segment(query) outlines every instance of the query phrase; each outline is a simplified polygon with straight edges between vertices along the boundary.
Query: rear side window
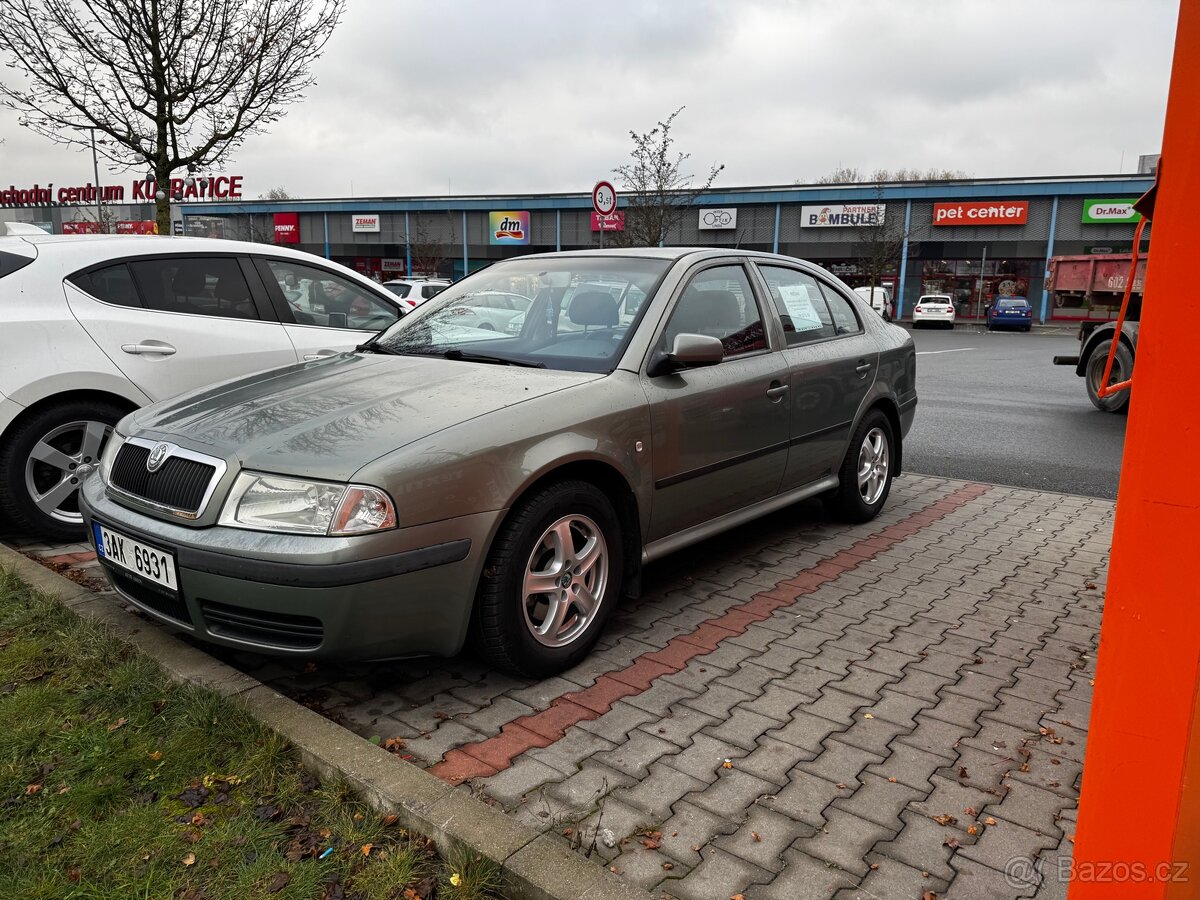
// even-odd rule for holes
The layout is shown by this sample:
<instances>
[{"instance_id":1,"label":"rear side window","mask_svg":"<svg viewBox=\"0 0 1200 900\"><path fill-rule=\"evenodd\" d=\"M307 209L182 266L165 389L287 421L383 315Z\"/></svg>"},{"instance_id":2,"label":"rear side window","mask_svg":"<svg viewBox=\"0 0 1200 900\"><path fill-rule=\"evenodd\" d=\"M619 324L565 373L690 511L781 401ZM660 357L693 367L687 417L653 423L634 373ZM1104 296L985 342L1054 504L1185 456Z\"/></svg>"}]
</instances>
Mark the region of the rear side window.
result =
<instances>
[{"instance_id":1,"label":"rear side window","mask_svg":"<svg viewBox=\"0 0 1200 900\"><path fill-rule=\"evenodd\" d=\"M446 285L423 285L421 289L422 297L426 299L432 298L445 289Z\"/></svg>"},{"instance_id":2,"label":"rear side window","mask_svg":"<svg viewBox=\"0 0 1200 900\"><path fill-rule=\"evenodd\" d=\"M229 318L259 319L248 285L235 258L229 257L156 258L128 263L140 289L146 308L167 312L205 315Z\"/></svg>"},{"instance_id":3,"label":"rear side window","mask_svg":"<svg viewBox=\"0 0 1200 900\"><path fill-rule=\"evenodd\" d=\"M836 334L840 335L857 333L862 331L862 326L854 312L852 304L848 300L829 285L821 283L821 289L830 311Z\"/></svg>"},{"instance_id":4,"label":"rear side window","mask_svg":"<svg viewBox=\"0 0 1200 900\"><path fill-rule=\"evenodd\" d=\"M6 251L0 251L0 279L13 273L31 263L35 257L31 256L26 256Z\"/></svg>"},{"instance_id":5,"label":"rear side window","mask_svg":"<svg viewBox=\"0 0 1200 900\"><path fill-rule=\"evenodd\" d=\"M774 304L781 320L788 346L793 346L815 340L832 337L835 333L834 325L817 281L810 275L785 267L766 265L760 265L759 269L768 286Z\"/></svg>"},{"instance_id":6,"label":"rear side window","mask_svg":"<svg viewBox=\"0 0 1200 900\"><path fill-rule=\"evenodd\" d=\"M126 264L122 263L71 276L68 280L97 299L110 304L129 307L141 307L141 302L130 272Z\"/></svg>"}]
</instances>

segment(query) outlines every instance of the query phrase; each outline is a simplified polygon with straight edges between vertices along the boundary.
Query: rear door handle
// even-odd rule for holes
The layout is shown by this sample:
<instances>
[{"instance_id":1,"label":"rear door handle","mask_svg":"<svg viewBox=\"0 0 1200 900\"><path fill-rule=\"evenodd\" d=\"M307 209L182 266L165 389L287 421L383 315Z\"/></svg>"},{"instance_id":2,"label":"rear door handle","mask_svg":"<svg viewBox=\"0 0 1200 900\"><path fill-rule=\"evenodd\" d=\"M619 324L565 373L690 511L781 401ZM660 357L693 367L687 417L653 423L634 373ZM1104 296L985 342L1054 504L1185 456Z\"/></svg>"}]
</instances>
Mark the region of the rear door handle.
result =
<instances>
[{"instance_id":1,"label":"rear door handle","mask_svg":"<svg viewBox=\"0 0 1200 900\"><path fill-rule=\"evenodd\" d=\"M871 363L867 361L860 361L854 370L860 375L865 375L871 367Z\"/></svg>"},{"instance_id":2,"label":"rear door handle","mask_svg":"<svg viewBox=\"0 0 1200 900\"><path fill-rule=\"evenodd\" d=\"M789 385L785 384L775 384L767 389L766 394L769 398L774 399L781 397L789 390Z\"/></svg>"},{"instance_id":3,"label":"rear door handle","mask_svg":"<svg viewBox=\"0 0 1200 900\"><path fill-rule=\"evenodd\" d=\"M162 342L152 340L139 343L122 344L121 348L123 352L133 355L148 355L152 354L166 356L172 355L176 353L176 348L169 344Z\"/></svg>"}]
</instances>

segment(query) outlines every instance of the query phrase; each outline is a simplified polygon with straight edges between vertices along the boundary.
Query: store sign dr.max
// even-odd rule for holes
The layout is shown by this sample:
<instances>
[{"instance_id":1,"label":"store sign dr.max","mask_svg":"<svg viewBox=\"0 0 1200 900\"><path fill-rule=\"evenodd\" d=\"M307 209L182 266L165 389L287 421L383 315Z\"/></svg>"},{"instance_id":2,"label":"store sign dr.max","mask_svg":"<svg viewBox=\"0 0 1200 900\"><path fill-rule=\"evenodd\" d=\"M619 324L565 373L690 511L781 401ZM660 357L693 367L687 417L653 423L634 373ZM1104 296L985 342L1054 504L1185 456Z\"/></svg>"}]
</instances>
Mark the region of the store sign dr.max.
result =
<instances>
[{"instance_id":1,"label":"store sign dr.max","mask_svg":"<svg viewBox=\"0 0 1200 900\"><path fill-rule=\"evenodd\" d=\"M1141 215L1133 208L1134 199L1086 199L1083 206L1082 223L1090 224L1135 223L1141 219Z\"/></svg>"}]
</instances>

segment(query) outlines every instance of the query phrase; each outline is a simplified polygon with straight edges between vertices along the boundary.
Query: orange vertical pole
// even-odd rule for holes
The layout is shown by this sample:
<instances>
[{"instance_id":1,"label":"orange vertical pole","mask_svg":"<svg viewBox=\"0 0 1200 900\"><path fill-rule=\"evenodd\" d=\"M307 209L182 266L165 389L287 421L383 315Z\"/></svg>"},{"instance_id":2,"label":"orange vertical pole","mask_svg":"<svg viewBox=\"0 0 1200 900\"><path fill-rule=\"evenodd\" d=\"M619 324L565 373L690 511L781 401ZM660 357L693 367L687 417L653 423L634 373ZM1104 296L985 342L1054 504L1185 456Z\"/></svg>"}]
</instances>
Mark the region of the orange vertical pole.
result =
<instances>
[{"instance_id":1,"label":"orange vertical pole","mask_svg":"<svg viewBox=\"0 0 1200 900\"><path fill-rule=\"evenodd\" d=\"M1196 719L1200 672L1200 444L1200 396L1195 376L1200 334L1188 285L1194 281L1194 202L1200 195L1200 1L1183 0L1179 19L1153 224L1153 251L1148 266L1136 359L1136 385L1130 408L1076 838L1070 900L1098 898L1168 898L1200 896L1196 795L1200 784L1200 720Z\"/></svg>"}]
</instances>

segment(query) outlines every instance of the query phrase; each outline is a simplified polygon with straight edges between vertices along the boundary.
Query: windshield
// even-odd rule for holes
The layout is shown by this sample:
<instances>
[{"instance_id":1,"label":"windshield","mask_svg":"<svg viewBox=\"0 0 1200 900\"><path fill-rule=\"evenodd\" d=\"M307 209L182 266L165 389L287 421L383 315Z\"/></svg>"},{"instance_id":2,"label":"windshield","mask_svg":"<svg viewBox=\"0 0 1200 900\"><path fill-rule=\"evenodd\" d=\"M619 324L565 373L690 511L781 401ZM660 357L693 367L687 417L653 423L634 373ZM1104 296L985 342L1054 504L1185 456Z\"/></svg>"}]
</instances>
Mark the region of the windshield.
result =
<instances>
[{"instance_id":1,"label":"windshield","mask_svg":"<svg viewBox=\"0 0 1200 900\"><path fill-rule=\"evenodd\" d=\"M1002 298L997 301L998 308L1004 309L1021 308L1029 306L1025 298Z\"/></svg>"},{"instance_id":2,"label":"windshield","mask_svg":"<svg viewBox=\"0 0 1200 900\"><path fill-rule=\"evenodd\" d=\"M611 372L643 310L644 302L671 265L669 260L608 256L564 256L502 261L452 285L382 334L376 342L386 352L468 359L484 355L496 362L578 371Z\"/></svg>"}]
</instances>

